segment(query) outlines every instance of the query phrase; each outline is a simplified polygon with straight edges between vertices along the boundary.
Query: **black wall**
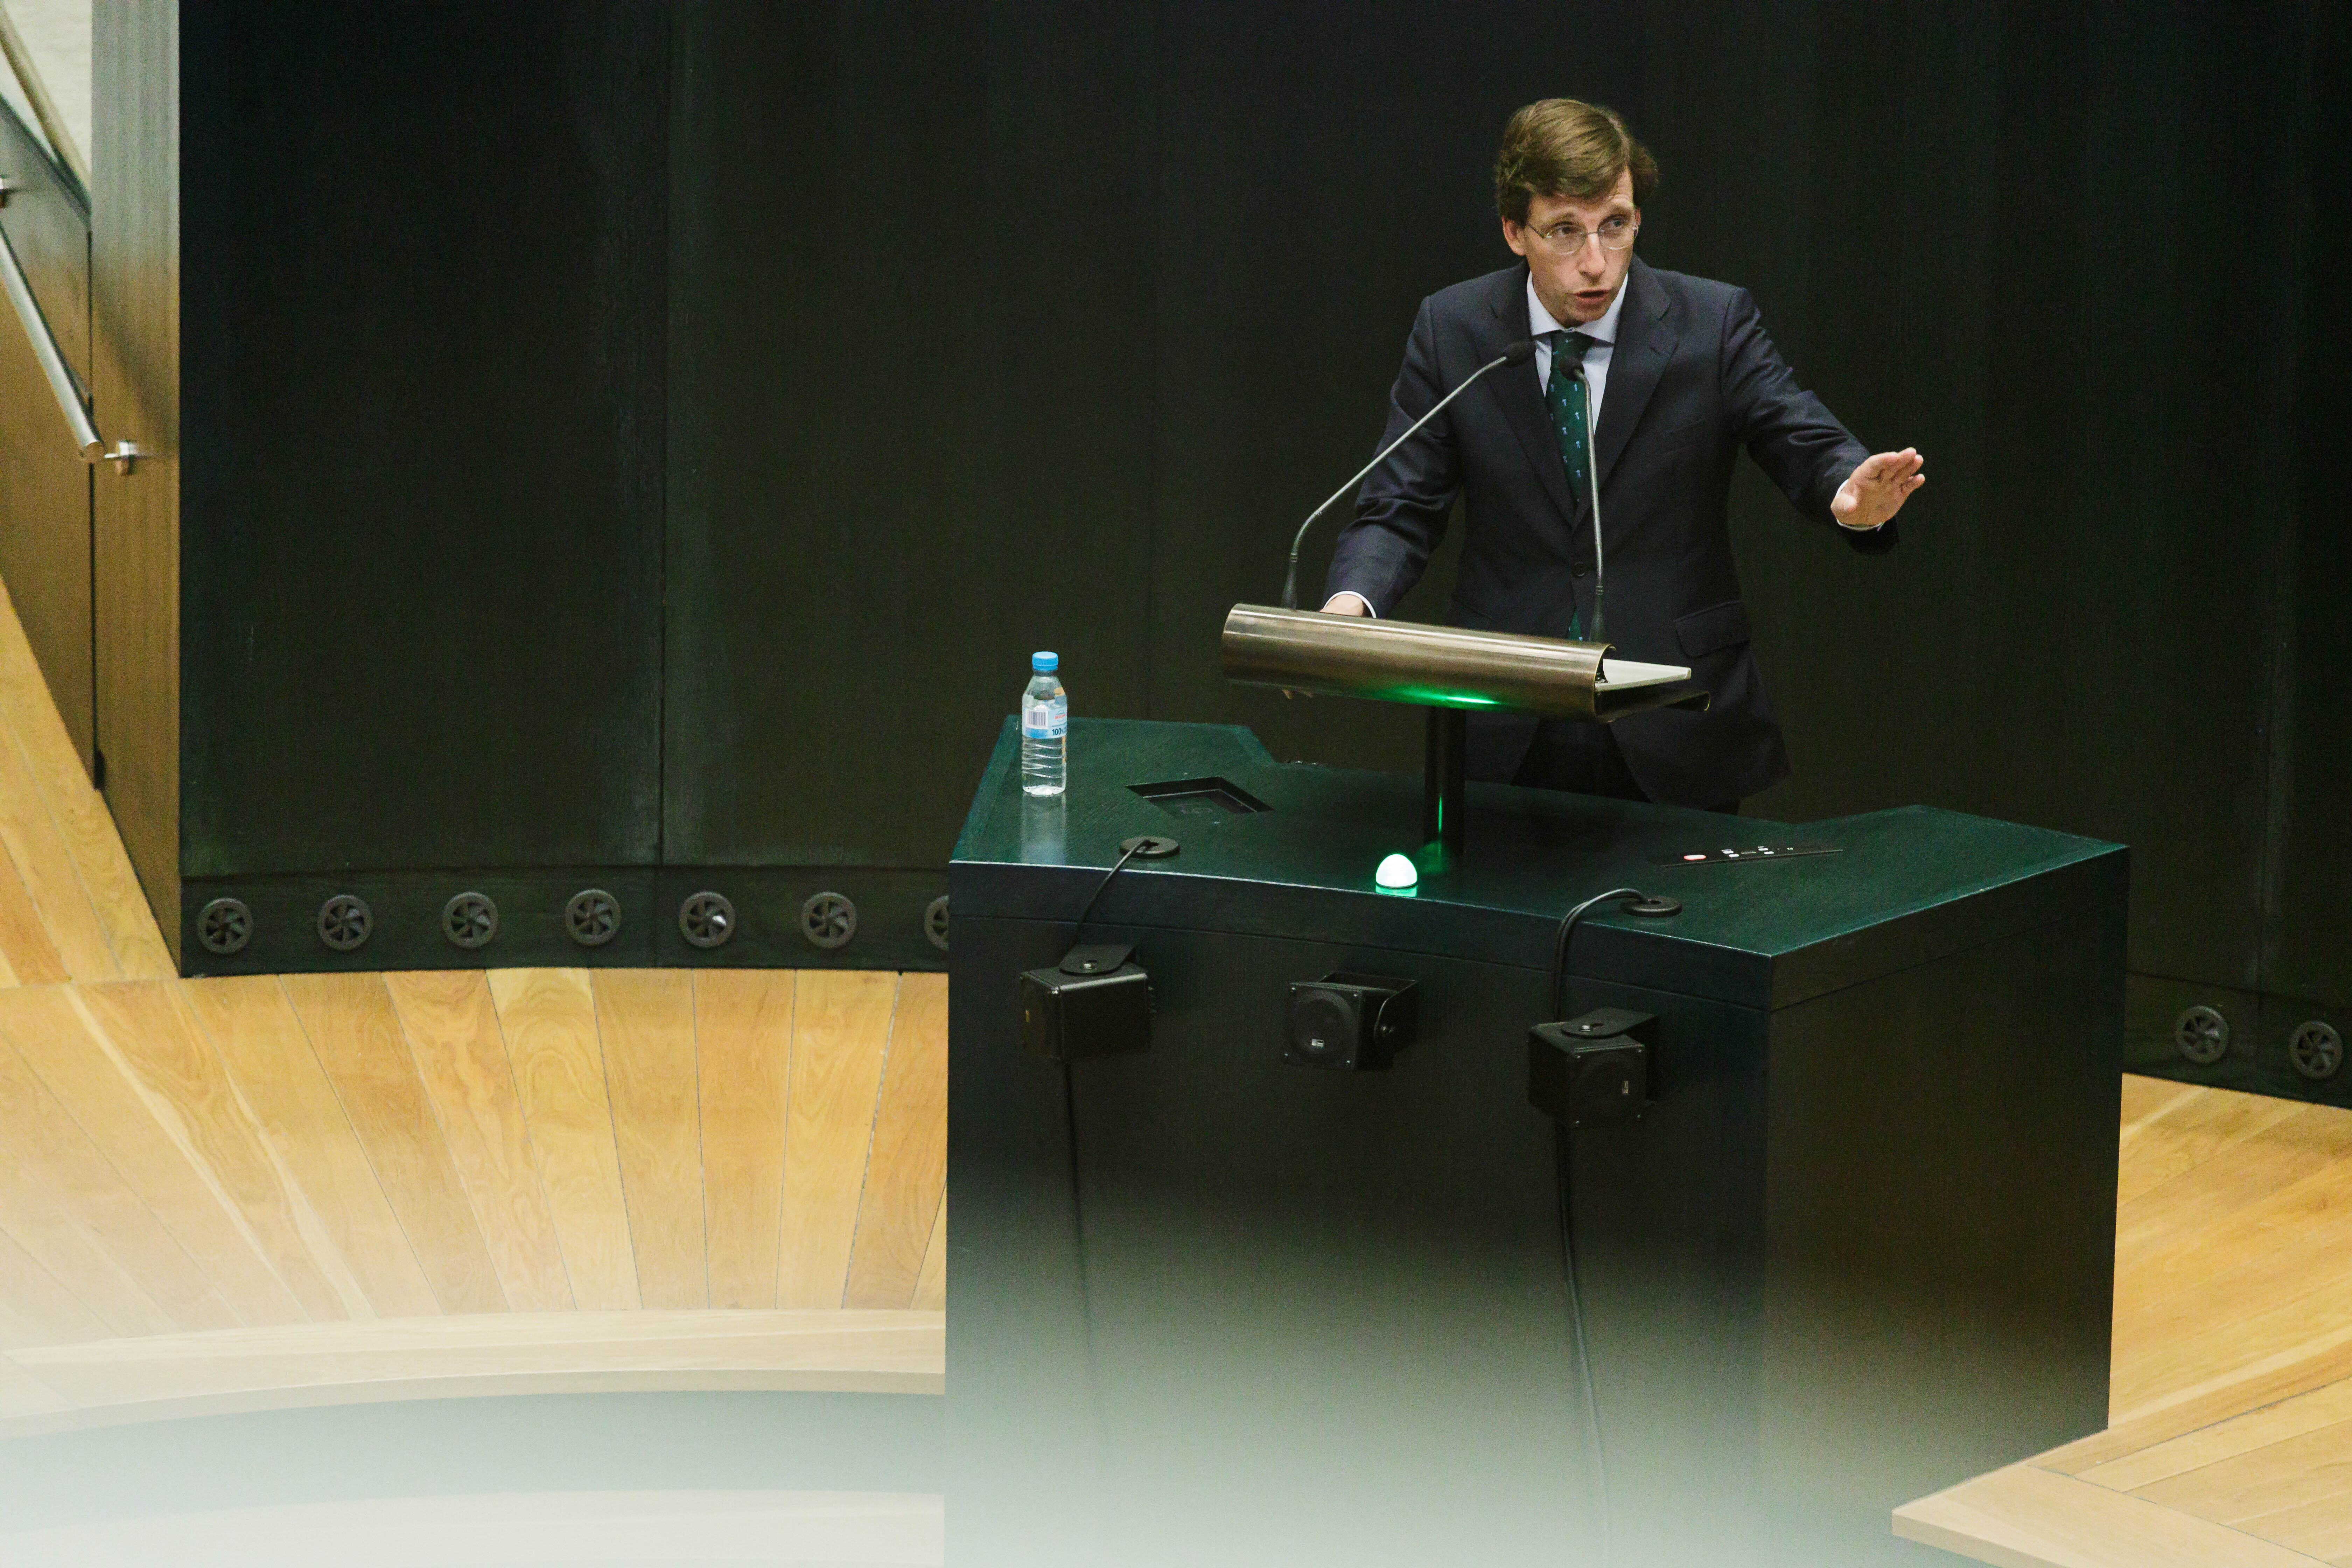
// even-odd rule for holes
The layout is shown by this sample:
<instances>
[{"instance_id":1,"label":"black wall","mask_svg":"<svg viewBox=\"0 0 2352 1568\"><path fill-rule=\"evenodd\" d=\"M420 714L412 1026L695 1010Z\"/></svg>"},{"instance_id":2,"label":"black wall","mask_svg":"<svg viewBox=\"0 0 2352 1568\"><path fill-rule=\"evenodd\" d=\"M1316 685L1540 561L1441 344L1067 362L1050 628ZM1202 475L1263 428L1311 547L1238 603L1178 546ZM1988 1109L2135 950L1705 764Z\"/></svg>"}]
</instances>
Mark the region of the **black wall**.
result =
<instances>
[{"instance_id":1,"label":"black wall","mask_svg":"<svg viewBox=\"0 0 2352 1568\"><path fill-rule=\"evenodd\" d=\"M1056 647L1078 712L1247 722L1282 756L1394 768L1417 764L1418 714L1227 687L1214 652L1225 607L1276 594L1288 527L1370 450L1412 306L1427 291L1507 261L1485 184L1496 132L1512 107L1560 91L1625 110L1665 171L1641 242L1652 262L1748 284L1799 372L1874 446L1923 447L1930 476L1891 559L1855 559L1747 473L1733 520L1759 639L1799 772L1749 809L1797 820L1918 800L2125 840L2134 847L2133 965L2147 1063L2187 1000L2221 1004L2241 1029L2222 1079L2284 1089L2283 1026L2352 1007L2345 629L2331 606L2352 559L2322 465L2343 411L2327 374L2346 332L2327 285L2344 258L2342 22L2301 0L2229 8L2066 5L1319 4L607 4L195 10L189 26L188 382L224 389L190 405L186 854L194 878L604 865L751 889L740 962L810 959L783 928L805 888L865 875L895 920L932 887L1030 648ZM1438 618L1452 571L1443 557L1404 613Z\"/></svg>"},{"instance_id":2,"label":"black wall","mask_svg":"<svg viewBox=\"0 0 2352 1568\"><path fill-rule=\"evenodd\" d=\"M667 32L661 9L614 0L529 5L287 4L187 6L183 23L183 872L187 876L652 862L659 834Z\"/></svg>"}]
</instances>

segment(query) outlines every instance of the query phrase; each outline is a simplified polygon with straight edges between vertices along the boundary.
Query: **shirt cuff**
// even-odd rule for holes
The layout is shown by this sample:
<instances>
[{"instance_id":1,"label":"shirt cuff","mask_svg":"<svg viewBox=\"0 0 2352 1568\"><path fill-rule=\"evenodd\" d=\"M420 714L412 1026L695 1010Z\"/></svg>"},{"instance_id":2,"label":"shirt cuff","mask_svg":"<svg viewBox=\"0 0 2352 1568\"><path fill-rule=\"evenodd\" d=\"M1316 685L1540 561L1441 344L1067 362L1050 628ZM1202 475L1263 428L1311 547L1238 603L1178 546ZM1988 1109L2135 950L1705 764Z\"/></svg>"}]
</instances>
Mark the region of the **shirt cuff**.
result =
<instances>
[{"instance_id":1,"label":"shirt cuff","mask_svg":"<svg viewBox=\"0 0 2352 1568\"><path fill-rule=\"evenodd\" d=\"M1331 605L1343 598L1353 599L1363 607L1362 612L1367 618L1379 618L1376 611L1364 596L1352 591L1343 591L1328 597L1324 607L1328 609Z\"/></svg>"}]
</instances>

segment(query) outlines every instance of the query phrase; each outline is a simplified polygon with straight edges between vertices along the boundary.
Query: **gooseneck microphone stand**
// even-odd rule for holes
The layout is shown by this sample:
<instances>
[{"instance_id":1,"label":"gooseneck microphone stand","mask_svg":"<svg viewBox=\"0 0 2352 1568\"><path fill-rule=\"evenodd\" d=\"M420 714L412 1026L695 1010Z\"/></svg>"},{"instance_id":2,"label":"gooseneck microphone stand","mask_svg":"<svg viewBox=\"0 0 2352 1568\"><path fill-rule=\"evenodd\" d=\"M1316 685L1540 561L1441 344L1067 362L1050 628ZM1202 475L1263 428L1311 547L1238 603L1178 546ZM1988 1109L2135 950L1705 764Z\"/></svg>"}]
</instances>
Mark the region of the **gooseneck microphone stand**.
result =
<instances>
[{"instance_id":1,"label":"gooseneck microphone stand","mask_svg":"<svg viewBox=\"0 0 2352 1568\"><path fill-rule=\"evenodd\" d=\"M1524 364L1534 356L1535 345L1531 340L1522 340L1510 344L1501 354L1469 375L1327 499L1299 525L1290 550L1281 604L1285 609L1297 609L1299 552L1308 529L1393 452L1409 440L1458 396L1491 371L1508 365Z\"/></svg>"}]
</instances>

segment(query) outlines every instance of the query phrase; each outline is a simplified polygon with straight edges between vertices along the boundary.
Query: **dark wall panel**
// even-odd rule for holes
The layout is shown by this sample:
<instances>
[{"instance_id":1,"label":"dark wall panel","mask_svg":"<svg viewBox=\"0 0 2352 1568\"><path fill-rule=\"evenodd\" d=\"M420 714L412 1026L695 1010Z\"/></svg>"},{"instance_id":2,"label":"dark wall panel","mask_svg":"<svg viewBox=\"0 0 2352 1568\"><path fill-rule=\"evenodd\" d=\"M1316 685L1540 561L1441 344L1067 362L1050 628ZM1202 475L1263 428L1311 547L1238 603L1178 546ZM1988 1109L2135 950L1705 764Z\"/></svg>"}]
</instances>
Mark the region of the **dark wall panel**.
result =
<instances>
[{"instance_id":1,"label":"dark wall panel","mask_svg":"<svg viewBox=\"0 0 2352 1568\"><path fill-rule=\"evenodd\" d=\"M2307 120L2284 152L2314 174L2306 190L2284 192L2265 210L2265 221L2304 232L2309 259L2298 298L2301 322L2293 418L2295 538L2287 615L2281 616L2285 670L2272 710L2279 733L2273 762L2264 988L2334 1005L2336 1021L2352 1030L2352 617L2345 608L2352 576L2352 510L2345 500L2340 455L2352 411L2344 367L2352 363L2352 312L2346 309L2339 280L2352 276L2352 19L2342 6L2320 6L2313 13L2314 45L2300 72L2282 72L2307 105Z\"/></svg>"},{"instance_id":2,"label":"dark wall panel","mask_svg":"<svg viewBox=\"0 0 2352 1568\"><path fill-rule=\"evenodd\" d=\"M1217 670L1217 626L1231 603L1275 596L1294 524L1372 449L1416 301L1507 260L1486 186L1496 132L1516 105L1564 91L1624 109L1664 167L1641 243L1651 262L1748 285L1799 374L1872 446L1923 447L1930 475L1891 558L1858 558L1743 469L1732 519L1751 609L1798 772L1750 809L1797 820L1916 800L2127 840L2136 850L2131 963L2143 976L2252 995L2349 997L2341 584L2352 565L2326 463L2341 426L2342 325L2324 286L2343 262L2341 19L2305 0L2218 10L2100 3L1814 0L1744 10L1683 0L1250 5L1235 0L861 0L190 6L186 71L186 645L184 723L184 867L206 879L602 867L767 868L781 950L803 870L935 873L1034 647L1058 649L1077 713L1248 722L1279 756L1412 769L1418 713L1230 687ZM1402 612L1440 618L1452 584L1449 549ZM156 812L126 824L152 888ZM1339 515L1308 544L1303 580L1318 588ZM164 778L142 763L119 809Z\"/></svg>"},{"instance_id":3,"label":"dark wall panel","mask_svg":"<svg viewBox=\"0 0 2352 1568\"><path fill-rule=\"evenodd\" d=\"M673 863L944 865L973 781L1026 679L1029 651L1055 647L1080 711L1134 712L1144 707L1150 523L1150 12L1137 5L843 3L829 5L683 5L678 7L665 855Z\"/></svg>"},{"instance_id":4,"label":"dark wall panel","mask_svg":"<svg viewBox=\"0 0 2352 1568\"><path fill-rule=\"evenodd\" d=\"M2303 259L2292 243L2234 247L2209 228L2288 202L2305 172L2274 150L2290 144L2294 97L2265 90L2308 45L2292 8L2147 16L2095 5L1822 5L1783 13L1732 49L1701 47L1724 23L1717 8L1653 5L1652 135L1669 173L1643 243L1654 260L1748 283L1800 372L1874 448L1916 444L1928 454L1929 484L1906 514L1904 548L1883 562L1852 558L1747 474L1734 521L1758 636L1799 771L1753 809L1799 818L1918 800L2126 840L2135 846L2133 967L2224 984L2258 984L2273 605L2290 513L2291 296ZM1886 37L1901 38L1905 69L1878 70Z\"/></svg>"},{"instance_id":5,"label":"dark wall panel","mask_svg":"<svg viewBox=\"0 0 2352 1568\"><path fill-rule=\"evenodd\" d=\"M1231 2L1162 6L1157 314L1152 717L1250 723L1277 756L1409 770L1420 766L1422 715L1385 705L1300 700L1225 683L1218 668L1218 628L1233 603L1276 600L1290 538L1300 521L1375 451L1400 356L1420 299L1444 285L1514 262L1493 212L1489 167L1503 119L1521 102L1557 92L1582 93L1638 117L1644 25L1639 5L1320 4L1273 7ZM1450 594L1457 532L1399 614L1408 619L1442 620ZM1346 504L1321 521L1302 553L1301 596L1317 595Z\"/></svg>"},{"instance_id":6,"label":"dark wall panel","mask_svg":"<svg viewBox=\"0 0 2352 1568\"><path fill-rule=\"evenodd\" d=\"M1653 263L1747 284L1798 372L1874 447L1921 447L1931 474L1891 558L1857 558L1745 469L1735 490L1734 539L1798 773L1751 809L1798 820L1917 800L2126 840L2136 847L2132 963L2139 973L2241 989L2341 986L2330 865L2339 772L2312 760L2344 746L2322 595L2343 571L2296 480L2297 402L2312 391L2308 192L2329 142L2310 124L2323 17L2297 0L2230 12L2030 0L1998 6L1824 0L1745 10L1673 0L1602 5L940 5L888 18L847 1L829 7L681 6L667 821L672 861L936 863L1029 646L1060 647L1077 711L1249 722L1279 755L1411 768L1420 742L1412 711L1231 688L1217 672L1216 631L1228 605L1275 596L1290 528L1373 447L1402 338L1423 294L1506 262L1486 176L1501 120L1530 98L1570 92L1624 109L1664 167L1641 244ZM1447 552L1402 612L1437 619L1452 583ZM1338 519L1308 544L1304 582L1318 585Z\"/></svg>"},{"instance_id":7,"label":"dark wall panel","mask_svg":"<svg viewBox=\"0 0 2352 1568\"><path fill-rule=\"evenodd\" d=\"M526 5L192 5L184 16L184 384L190 387L184 481L184 867L190 876L438 866L650 863L657 853L667 73L666 9L626 0L533 0Z\"/></svg>"}]
</instances>

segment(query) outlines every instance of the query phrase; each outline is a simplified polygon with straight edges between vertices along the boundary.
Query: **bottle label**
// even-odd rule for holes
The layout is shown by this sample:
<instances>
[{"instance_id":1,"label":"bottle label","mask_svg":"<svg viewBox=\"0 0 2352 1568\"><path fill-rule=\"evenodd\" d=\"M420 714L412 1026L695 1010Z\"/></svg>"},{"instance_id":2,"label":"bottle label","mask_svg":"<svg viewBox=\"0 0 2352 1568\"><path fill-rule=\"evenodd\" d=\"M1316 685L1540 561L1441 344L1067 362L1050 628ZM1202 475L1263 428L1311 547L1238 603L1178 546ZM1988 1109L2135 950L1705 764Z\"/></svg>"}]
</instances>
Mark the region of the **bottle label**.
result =
<instances>
[{"instance_id":1,"label":"bottle label","mask_svg":"<svg viewBox=\"0 0 2352 1568\"><path fill-rule=\"evenodd\" d=\"M1023 732L1025 738L1040 740L1061 739L1066 736L1067 721L1066 709L1049 703L1024 704Z\"/></svg>"}]
</instances>

